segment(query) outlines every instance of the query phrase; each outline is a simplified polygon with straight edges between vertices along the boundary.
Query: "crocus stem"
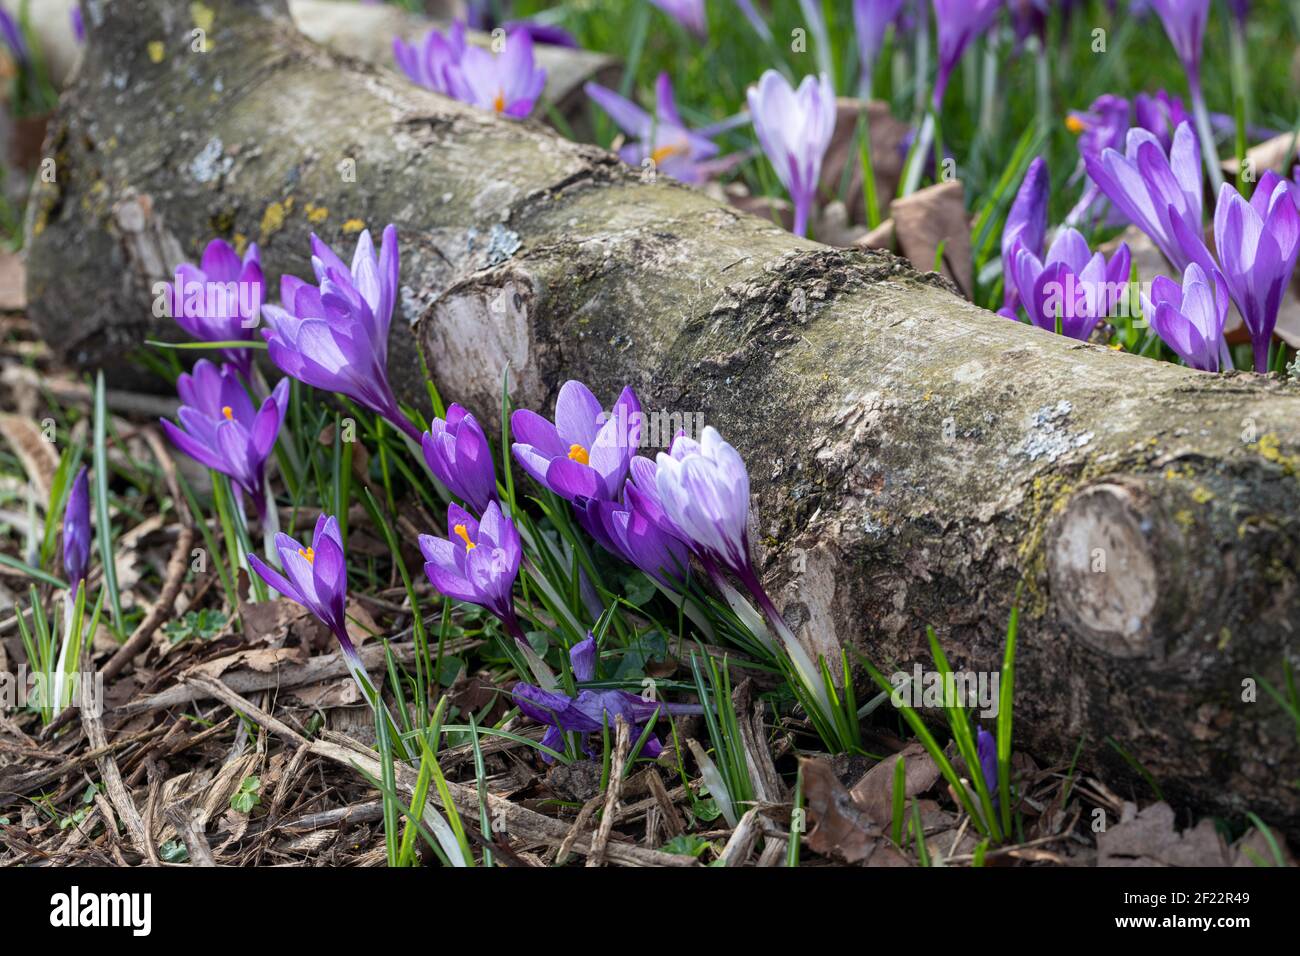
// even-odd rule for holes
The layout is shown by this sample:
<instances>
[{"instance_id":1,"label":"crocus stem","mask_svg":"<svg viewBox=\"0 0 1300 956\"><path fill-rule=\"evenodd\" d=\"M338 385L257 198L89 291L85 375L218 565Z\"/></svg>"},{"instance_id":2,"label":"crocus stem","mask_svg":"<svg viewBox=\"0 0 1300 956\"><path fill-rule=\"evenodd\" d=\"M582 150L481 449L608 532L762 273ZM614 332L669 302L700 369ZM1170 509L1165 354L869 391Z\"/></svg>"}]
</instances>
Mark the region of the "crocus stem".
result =
<instances>
[{"instance_id":1,"label":"crocus stem","mask_svg":"<svg viewBox=\"0 0 1300 956\"><path fill-rule=\"evenodd\" d=\"M339 640L344 647L343 653L345 662L360 690L374 712L382 717L389 726L389 732L395 749L402 760L409 761L411 758L402 740L400 731L382 699L366 672L354 650L349 653L350 641Z\"/></svg>"},{"instance_id":2,"label":"crocus stem","mask_svg":"<svg viewBox=\"0 0 1300 956\"><path fill-rule=\"evenodd\" d=\"M914 59L915 63L914 75L915 79L914 92L914 114L919 117L925 111L929 91L927 80L929 69L929 28L928 11L929 3L917 3L915 6L916 14L915 43Z\"/></svg>"},{"instance_id":3,"label":"crocus stem","mask_svg":"<svg viewBox=\"0 0 1300 956\"><path fill-rule=\"evenodd\" d=\"M803 645L794 634L752 570L746 569L739 577L761 608L778 637L795 669L801 677L807 691L814 696L827 718L835 712L827 694L825 683Z\"/></svg>"},{"instance_id":4,"label":"crocus stem","mask_svg":"<svg viewBox=\"0 0 1300 956\"><path fill-rule=\"evenodd\" d=\"M280 530L278 511L268 478L264 480L264 506L261 520L263 539L264 556L269 560L274 560L276 554L275 539Z\"/></svg>"},{"instance_id":5,"label":"crocus stem","mask_svg":"<svg viewBox=\"0 0 1300 956\"><path fill-rule=\"evenodd\" d=\"M811 199L807 197L798 197L795 201L795 210L793 226L793 234L806 238L811 204Z\"/></svg>"},{"instance_id":6,"label":"crocus stem","mask_svg":"<svg viewBox=\"0 0 1300 956\"><path fill-rule=\"evenodd\" d=\"M1217 147L1214 140L1210 119L1199 77L1191 76L1189 82L1194 115L1204 161L1216 196L1224 183L1224 177L1219 162Z\"/></svg>"},{"instance_id":7,"label":"crocus stem","mask_svg":"<svg viewBox=\"0 0 1300 956\"><path fill-rule=\"evenodd\" d=\"M1250 122L1253 116L1252 87L1249 76L1246 40L1243 24L1234 16L1230 18L1229 31L1231 61L1231 70L1236 97L1244 104L1246 123Z\"/></svg>"},{"instance_id":8,"label":"crocus stem","mask_svg":"<svg viewBox=\"0 0 1300 956\"><path fill-rule=\"evenodd\" d=\"M1035 59L1036 95L1037 111L1040 127L1043 131L1050 129L1052 118L1050 65L1045 50L1040 49L1039 54Z\"/></svg>"},{"instance_id":9,"label":"crocus stem","mask_svg":"<svg viewBox=\"0 0 1300 956\"><path fill-rule=\"evenodd\" d=\"M929 153L934 143L935 121L933 112L927 112L916 140L909 155L906 180L901 191L901 196L908 196L915 192L919 186Z\"/></svg>"}]
</instances>

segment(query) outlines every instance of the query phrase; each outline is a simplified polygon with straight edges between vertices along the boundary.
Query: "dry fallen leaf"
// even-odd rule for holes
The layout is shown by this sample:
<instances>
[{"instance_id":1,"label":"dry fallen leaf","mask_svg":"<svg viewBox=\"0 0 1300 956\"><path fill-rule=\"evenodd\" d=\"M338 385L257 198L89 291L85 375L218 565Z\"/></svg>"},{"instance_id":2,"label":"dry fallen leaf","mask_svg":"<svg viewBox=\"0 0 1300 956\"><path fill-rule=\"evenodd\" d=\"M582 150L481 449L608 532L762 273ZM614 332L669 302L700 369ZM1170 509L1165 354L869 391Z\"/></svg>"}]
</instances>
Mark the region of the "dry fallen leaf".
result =
<instances>
[{"instance_id":1,"label":"dry fallen leaf","mask_svg":"<svg viewBox=\"0 0 1300 956\"><path fill-rule=\"evenodd\" d=\"M882 841L883 832L851 798L846 788L839 782L829 761L821 758L800 758L805 801L811 827L807 837L809 847L818 854L835 857L851 864L869 859Z\"/></svg>"},{"instance_id":2,"label":"dry fallen leaf","mask_svg":"<svg viewBox=\"0 0 1300 956\"><path fill-rule=\"evenodd\" d=\"M900 753L892 755L874 766L866 774L849 792L853 801L867 813L868 817L883 827L892 824L895 768L900 758L905 759L905 793L907 797L914 797L926 792L937 782L941 774L937 766L923 745L912 741Z\"/></svg>"},{"instance_id":3,"label":"dry fallen leaf","mask_svg":"<svg viewBox=\"0 0 1300 956\"><path fill-rule=\"evenodd\" d=\"M35 422L27 418L11 414L0 414L0 433L12 447L36 491L38 503L43 509L50 496L50 487L59 464L59 455L53 442L46 439L45 434Z\"/></svg>"},{"instance_id":4,"label":"dry fallen leaf","mask_svg":"<svg viewBox=\"0 0 1300 956\"><path fill-rule=\"evenodd\" d=\"M957 285L962 294L969 298L973 288L973 267L969 220L965 206L964 189L960 180L950 180L917 191L909 196L894 200L890 208L898 244L902 253L919 272L935 271L935 262L942 244L942 272Z\"/></svg>"},{"instance_id":5,"label":"dry fallen leaf","mask_svg":"<svg viewBox=\"0 0 1300 956\"><path fill-rule=\"evenodd\" d=\"M1193 828L1180 832L1176 828L1174 811L1167 803L1157 802L1138 812L1134 804L1125 803L1120 822L1097 835L1098 866L1227 866L1230 860L1228 847L1209 819L1203 819Z\"/></svg>"}]
</instances>

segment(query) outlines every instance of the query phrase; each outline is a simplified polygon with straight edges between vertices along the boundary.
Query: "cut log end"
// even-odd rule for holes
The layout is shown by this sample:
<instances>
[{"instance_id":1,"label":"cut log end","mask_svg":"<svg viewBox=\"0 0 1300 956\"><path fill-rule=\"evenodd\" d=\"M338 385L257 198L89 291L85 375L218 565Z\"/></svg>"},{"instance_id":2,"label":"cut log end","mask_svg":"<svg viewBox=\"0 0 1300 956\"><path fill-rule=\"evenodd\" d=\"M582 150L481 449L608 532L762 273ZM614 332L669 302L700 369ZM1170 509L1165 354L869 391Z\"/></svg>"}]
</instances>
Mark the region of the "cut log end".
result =
<instances>
[{"instance_id":1,"label":"cut log end","mask_svg":"<svg viewBox=\"0 0 1300 956\"><path fill-rule=\"evenodd\" d=\"M1153 654L1152 636L1160 586L1157 557L1153 553L1152 520L1136 491L1123 485L1109 482L1085 489L1074 496L1055 524L1048 547L1048 565L1052 590L1066 624L1089 646L1115 657L1139 657Z\"/></svg>"}]
</instances>

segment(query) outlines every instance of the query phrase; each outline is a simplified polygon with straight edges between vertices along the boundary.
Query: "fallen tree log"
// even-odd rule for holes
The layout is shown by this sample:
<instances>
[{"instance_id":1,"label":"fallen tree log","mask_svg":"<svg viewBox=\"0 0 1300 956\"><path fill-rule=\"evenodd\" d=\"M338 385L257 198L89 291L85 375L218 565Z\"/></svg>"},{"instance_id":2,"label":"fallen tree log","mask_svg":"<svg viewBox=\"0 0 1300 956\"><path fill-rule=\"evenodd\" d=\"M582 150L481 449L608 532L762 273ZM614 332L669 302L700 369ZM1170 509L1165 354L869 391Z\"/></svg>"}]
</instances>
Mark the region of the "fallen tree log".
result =
<instances>
[{"instance_id":1,"label":"fallen tree log","mask_svg":"<svg viewBox=\"0 0 1300 956\"><path fill-rule=\"evenodd\" d=\"M1231 815L1253 810L1293 832L1300 830L1300 759L1292 720L1253 681L1280 683L1284 656L1298 662L1291 622L1300 610L1300 387L1245 375L1215 377L1052 336L985 313L889 255L823 248L666 181L648 182L601 151L560 139L537 123L505 122L313 45L295 33L279 1L214 3L213 50L190 53L188 5L170 0L121 0L86 6L95 23L86 61L51 133L58 182L41 185L29 212L29 312L50 344L82 362L104 364L161 327L150 311L150 286L217 233L261 241L270 269L306 275L309 230L339 242L356 228L396 222L402 239L402 313L391 349L400 381L417 401L416 340L445 398L494 409L507 367L515 403L548 410L563 379L581 377L604 397L631 382L649 411L702 416L738 446L751 468L764 576L799 636L821 654L847 644L887 670L929 662L923 628L935 625L956 669L996 672L1016 587L1024 585L1016 686L1016 746L1063 766L1083 741L1082 761L1144 786L1115 748L1136 759L1172 799ZM356 182L339 178L342 160L355 160ZM147 51L153 40L165 44L159 63Z\"/></svg>"}]
</instances>

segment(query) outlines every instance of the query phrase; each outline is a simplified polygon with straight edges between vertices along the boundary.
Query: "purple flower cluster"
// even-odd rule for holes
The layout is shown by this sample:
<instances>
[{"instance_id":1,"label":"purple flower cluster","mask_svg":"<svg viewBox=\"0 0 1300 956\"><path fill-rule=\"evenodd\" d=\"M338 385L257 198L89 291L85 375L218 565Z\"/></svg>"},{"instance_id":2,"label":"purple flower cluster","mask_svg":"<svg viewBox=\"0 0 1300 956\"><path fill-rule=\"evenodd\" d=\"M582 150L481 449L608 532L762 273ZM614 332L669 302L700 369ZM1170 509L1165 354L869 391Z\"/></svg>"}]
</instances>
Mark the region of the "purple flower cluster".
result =
<instances>
[{"instance_id":1,"label":"purple flower cluster","mask_svg":"<svg viewBox=\"0 0 1300 956\"><path fill-rule=\"evenodd\" d=\"M595 756L585 737L613 726L617 717L622 716L629 723L634 738L639 739L645 725L657 715L699 714L703 709L697 705L664 704L620 690L580 689L574 697L520 681L512 690L514 700L525 715L549 727L540 744L554 751L563 752L565 733L578 733L584 736L584 753ZM570 664L575 681L580 684L596 680L597 649L595 638L590 634L570 649ZM653 759L662 752L662 746L656 735L650 734L641 752L643 756ZM555 758L544 752L543 760L549 763Z\"/></svg>"},{"instance_id":2,"label":"purple flower cluster","mask_svg":"<svg viewBox=\"0 0 1300 956\"><path fill-rule=\"evenodd\" d=\"M200 341L215 342L253 341L266 297L259 248L255 242L249 245L242 259L228 243L215 238L206 247L199 264L183 263L176 269L175 282L167 286L171 315L180 327ZM250 348L232 348L221 351L223 358L237 368L247 381L251 381L253 354Z\"/></svg>"},{"instance_id":3,"label":"purple flower cluster","mask_svg":"<svg viewBox=\"0 0 1300 956\"><path fill-rule=\"evenodd\" d=\"M265 493L264 476L265 464L273 449L287 409L289 382L283 379L259 407L255 407L245 386L231 365L217 366L205 359L196 363L193 372L179 376L178 389L182 404L178 413L180 427L165 419L162 426L173 443L194 460L227 476L233 481L237 494L248 495L261 519L266 519L269 502Z\"/></svg>"},{"instance_id":4,"label":"purple flower cluster","mask_svg":"<svg viewBox=\"0 0 1300 956\"><path fill-rule=\"evenodd\" d=\"M718 158L719 148L710 137L733 124L728 122L696 131L690 130L678 113L671 81L667 73L661 73L656 82L657 105L653 116L632 102L609 89L594 82L587 83L584 88L588 96L599 105L633 141L620 148L619 154L623 161L636 168L644 168L649 162L654 169L682 182L700 184L733 164L734 158Z\"/></svg>"},{"instance_id":5,"label":"purple flower cluster","mask_svg":"<svg viewBox=\"0 0 1300 956\"><path fill-rule=\"evenodd\" d=\"M1099 322L1113 313L1126 294L1132 258L1128 246L1122 242L1109 261L1102 252L1093 253L1083 235L1072 227L1063 227L1057 234L1044 256L1050 186L1046 164L1040 157L1032 162L1010 211L1002 239L1004 279L1004 304L1000 313L1012 319L1018 318L1018 307L1023 306L1033 324L1041 328L1086 341Z\"/></svg>"},{"instance_id":6,"label":"purple flower cluster","mask_svg":"<svg viewBox=\"0 0 1300 956\"><path fill-rule=\"evenodd\" d=\"M381 252L377 255L368 229L361 233L350 268L320 238L312 235L312 264L318 286L293 276L281 277L281 306L268 305L262 310L270 328L263 329L271 360L289 376L321 390L345 395L378 414L418 443L422 434L401 411L388 383L387 364L389 331L397 297L400 259L395 228L391 224L384 229Z\"/></svg>"},{"instance_id":7,"label":"purple flower cluster","mask_svg":"<svg viewBox=\"0 0 1300 956\"><path fill-rule=\"evenodd\" d=\"M446 34L432 28L421 43L408 44L399 37L393 40L394 57L399 67L416 83L456 99L508 117L521 118L530 115L545 85L547 71L535 64L532 29L517 28L506 32L503 47L499 52L486 50L467 42L465 23L456 21Z\"/></svg>"}]
</instances>

